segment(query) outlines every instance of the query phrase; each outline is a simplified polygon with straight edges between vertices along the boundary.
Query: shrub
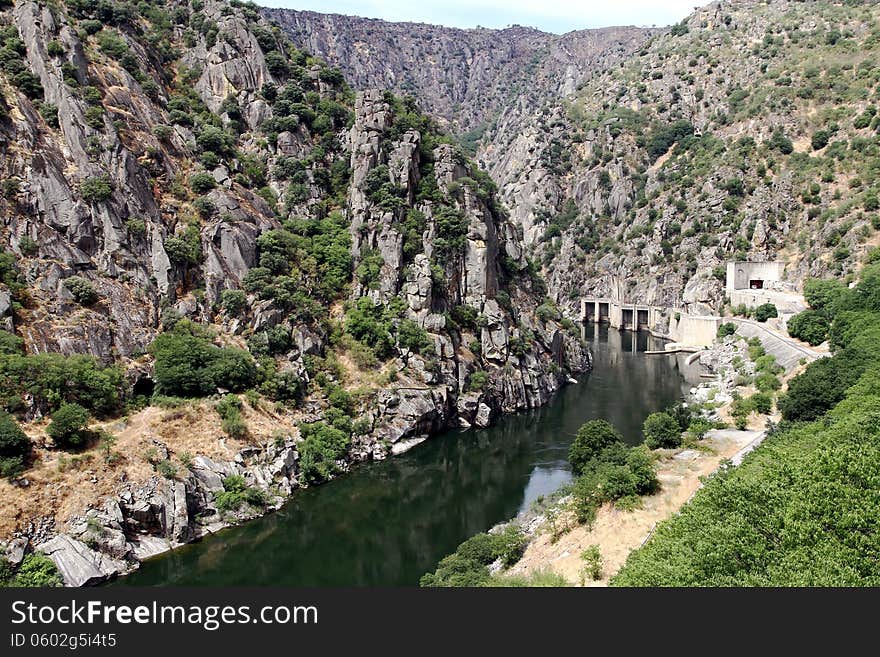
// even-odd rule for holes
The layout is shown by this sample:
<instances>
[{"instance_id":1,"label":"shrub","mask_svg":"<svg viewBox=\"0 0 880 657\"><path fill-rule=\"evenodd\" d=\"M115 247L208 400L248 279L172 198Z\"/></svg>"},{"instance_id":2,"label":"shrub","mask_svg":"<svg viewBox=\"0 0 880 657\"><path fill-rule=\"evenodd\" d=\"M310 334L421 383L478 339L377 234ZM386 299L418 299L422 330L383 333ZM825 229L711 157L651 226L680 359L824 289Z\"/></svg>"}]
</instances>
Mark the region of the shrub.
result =
<instances>
[{"instance_id":1,"label":"shrub","mask_svg":"<svg viewBox=\"0 0 880 657\"><path fill-rule=\"evenodd\" d=\"M400 348L421 354L427 351L433 344L430 339L427 332L412 320L403 319L398 327L398 344Z\"/></svg>"},{"instance_id":2,"label":"shrub","mask_svg":"<svg viewBox=\"0 0 880 657\"><path fill-rule=\"evenodd\" d=\"M154 127L153 132L154 136L161 142L167 142L171 137L173 133L173 129L169 126L164 124L159 124Z\"/></svg>"},{"instance_id":3,"label":"shrub","mask_svg":"<svg viewBox=\"0 0 880 657\"><path fill-rule=\"evenodd\" d=\"M601 451L612 444L622 442L622 437L611 424L604 420L591 420L581 426L569 449L568 459L573 471L577 474L581 474L589 462L598 456Z\"/></svg>"},{"instance_id":4,"label":"shrub","mask_svg":"<svg viewBox=\"0 0 880 657\"><path fill-rule=\"evenodd\" d=\"M651 413L643 423L643 432L645 439L645 443L650 449L662 448L673 448L681 445L681 435L682 431L678 422L669 414L665 412Z\"/></svg>"},{"instance_id":5,"label":"shrub","mask_svg":"<svg viewBox=\"0 0 880 657\"><path fill-rule=\"evenodd\" d=\"M469 392L482 392L485 388L489 379L489 373L483 370L478 370L471 374L468 381L467 390Z\"/></svg>"},{"instance_id":6,"label":"shrub","mask_svg":"<svg viewBox=\"0 0 880 657\"><path fill-rule=\"evenodd\" d=\"M20 354L24 354L24 340L18 336L4 330L0 330L0 355Z\"/></svg>"},{"instance_id":7,"label":"shrub","mask_svg":"<svg viewBox=\"0 0 880 657\"><path fill-rule=\"evenodd\" d=\"M80 195L85 202L92 203L100 203L109 200L113 192L113 188L107 176L99 176L95 177L90 177L83 180L80 185Z\"/></svg>"},{"instance_id":8,"label":"shrub","mask_svg":"<svg viewBox=\"0 0 880 657\"><path fill-rule=\"evenodd\" d=\"M227 394L214 406L222 420L222 429L230 438L237 439L244 439L248 434L248 427L241 415L242 402L235 394Z\"/></svg>"},{"instance_id":9,"label":"shrub","mask_svg":"<svg viewBox=\"0 0 880 657\"><path fill-rule=\"evenodd\" d=\"M253 487L248 487L245 479L240 475L229 475L222 480L224 490L216 494L215 503L219 511L224 512L236 510L246 503L257 508L264 507L268 502L268 497L263 490Z\"/></svg>"},{"instance_id":10,"label":"shrub","mask_svg":"<svg viewBox=\"0 0 880 657\"><path fill-rule=\"evenodd\" d=\"M11 478L23 472L25 459L30 455L32 447L30 440L12 416L5 412L0 411L0 475Z\"/></svg>"},{"instance_id":11,"label":"shrub","mask_svg":"<svg viewBox=\"0 0 880 657\"><path fill-rule=\"evenodd\" d=\"M778 317L778 312L776 306L771 303L767 303L759 306L755 309L755 319L759 322L765 322L769 319Z\"/></svg>"},{"instance_id":12,"label":"shrub","mask_svg":"<svg viewBox=\"0 0 880 657\"><path fill-rule=\"evenodd\" d=\"M339 470L335 462L344 456L350 443L350 435L341 430L321 422L300 425L300 430L303 440L298 444L297 448L300 454L300 466L306 480L310 483L315 483L328 479Z\"/></svg>"},{"instance_id":13,"label":"shrub","mask_svg":"<svg viewBox=\"0 0 880 657\"><path fill-rule=\"evenodd\" d=\"M717 338L722 339L728 336L736 334L736 325L732 323L728 322L720 325L717 332Z\"/></svg>"},{"instance_id":14,"label":"shrub","mask_svg":"<svg viewBox=\"0 0 880 657\"><path fill-rule=\"evenodd\" d=\"M824 358L810 364L804 372L790 381L788 391L777 401L777 405L784 419L790 421L809 421L818 418L842 400L848 387L855 383L861 373L859 369L843 359L835 358Z\"/></svg>"},{"instance_id":15,"label":"shrub","mask_svg":"<svg viewBox=\"0 0 880 657\"><path fill-rule=\"evenodd\" d=\"M63 581L55 563L46 555L39 553L32 553L25 556L12 581L12 585L18 587L62 587Z\"/></svg>"},{"instance_id":16,"label":"shrub","mask_svg":"<svg viewBox=\"0 0 880 657\"><path fill-rule=\"evenodd\" d=\"M773 402L772 396L765 392L759 392L749 398L753 410L758 413L766 416L772 412Z\"/></svg>"},{"instance_id":17,"label":"shrub","mask_svg":"<svg viewBox=\"0 0 880 657\"><path fill-rule=\"evenodd\" d=\"M62 405L51 415L51 422L47 428L47 433L60 448L67 449L83 447L89 436L87 429L89 418L88 410L76 403L67 403Z\"/></svg>"},{"instance_id":18,"label":"shrub","mask_svg":"<svg viewBox=\"0 0 880 657\"><path fill-rule=\"evenodd\" d=\"M198 172L189 177L189 185L193 192L197 194L204 194L214 189L217 184L212 174L205 172Z\"/></svg>"},{"instance_id":19,"label":"shrub","mask_svg":"<svg viewBox=\"0 0 880 657\"><path fill-rule=\"evenodd\" d=\"M814 132L811 138L811 145L813 150L819 150L825 147L828 143L832 134L829 130L825 129Z\"/></svg>"},{"instance_id":20,"label":"shrub","mask_svg":"<svg viewBox=\"0 0 880 657\"><path fill-rule=\"evenodd\" d=\"M186 328L178 330L183 322L179 322L174 332L160 334L150 347L150 351L155 357L154 373L159 393L171 396L196 397L212 394L220 387L236 392L252 387L256 378L256 366L251 356L245 351L234 348L221 348L214 345L205 338L186 333Z\"/></svg>"},{"instance_id":21,"label":"shrub","mask_svg":"<svg viewBox=\"0 0 880 657\"><path fill-rule=\"evenodd\" d=\"M47 45L47 54L51 57L60 57L65 54L65 50L61 42L56 39L52 39Z\"/></svg>"},{"instance_id":22,"label":"shrub","mask_svg":"<svg viewBox=\"0 0 880 657\"><path fill-rule=\"evenodd\" d=\"M788 332L794 338L802 340L812 345L819 345L827 339L830 327L830 323L825 315L821 312L817 310L806 310L796 315L789 320L787 324Z\"/></svg>"},{"instance_id":23,"label":"shrub","mask_svg":"<svg viewBox=\"0 0 880 657\"><path fill-rule=\"evenodd\" d=\"M103 367L94 357L81 355L65 356L59 354L46 353L31 355L11 354L0 357L0 394L8 407L21 404L22 397L28 394L34 407L46 412L57 409L62 402L75 402L94 411L99 415L105 415L115 411L120 407L123 378L121 370L117 367Z\"/></svg>"},{"instance_id":24,"label":"shrub","mask_svg":"<svg viewBox=\"0 0 880 657\"><path fill-rule=\"evenodd\" d=\"M754 384L757 389L762 392L772 392L781 389L781 382L775 375L769 372L763 372L755 377Z\"/></svg>"},{"instance_id":25,"label":"shrub","mask_svg":"<svg viewBox=\"0 0 880 657\"><path fill-rule=\"evenodd\" d=\"M221 296L221 306L226 313L231 317L240 315L247 308L247 299L246 295L243 291L235 289L227 289L222 291Z\"/></svg>"},{"instance_id":26,"label":"shrub","mask_svg":"<svg viewBox=\"0 0 880 657\"><path fill-rule=\"evenodd\" d=\"M490 583L490 576L488 566L498 560L505 566L509 567L520 559L526 546L526 537L519 526L509 524L500 532L492 534L484 533L474 535L459 545L455 552L440 561L435 572L424 575L420 580L420 587L449 587L482 586Z\"/></svg>"},{"instance_id":27,"label":"shrub","mask_svg":"<svg viewBox=\"0 0 880 657\"><path fill-rule=\"evenodd\" d=\"M95 303L99 297L91 282L86 279L79 276L73 276L64 280L64 286L79 304L86 306Z\"/></svg>"},{"instance_id":28,"label":"shrub","mask_svg":"<svg viewBox=\"0 0 880 657\"><path fill-rule=\"evenodd\" d=\"M603 559L598 545L591 545L581 553L580 557L584 564L581 571L582 585L587 576L594 581L601 579L603 566Z\"/></svg>"},{"instance_id":29,"label":"shrub","mask_svg":"<svg viewBox=\"0 0 880 657\"><path fill-rule=\"evenodd\" d=\"M167 238L164 243L164 248L169 258L173 263L185 265L193 265L198 264L201 259L202 255L201 239L199 229L195 223L191 223L186 228L184 232Z\"/></svg>"}]
</instances>

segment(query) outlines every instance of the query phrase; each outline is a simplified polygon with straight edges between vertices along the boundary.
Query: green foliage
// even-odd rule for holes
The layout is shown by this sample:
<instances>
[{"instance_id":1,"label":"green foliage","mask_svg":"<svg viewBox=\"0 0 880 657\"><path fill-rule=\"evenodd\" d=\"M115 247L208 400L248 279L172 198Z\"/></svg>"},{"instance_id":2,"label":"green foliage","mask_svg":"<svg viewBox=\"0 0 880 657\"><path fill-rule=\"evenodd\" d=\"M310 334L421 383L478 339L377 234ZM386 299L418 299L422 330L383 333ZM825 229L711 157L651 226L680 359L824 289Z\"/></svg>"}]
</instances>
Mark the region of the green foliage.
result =
<instances>
[{"instance_id":1,"label":"green foliage","mask_svg":"<svg viewBox=\"0 0 880 657\"><path fill-rule=\"evenodd\" d=\"M189 185L193 192L197 194L206 194L215 188L217 184L213 175L207 172L199 172L190 176L189 181Z\"/></svg>"},{"instance_id":2,"label":"green foliage","mask_svg":"<svg viewBox=\"0 0 880 657\"><path fill-rule=\"evenodd\" d=\"M169 258L173 263L185 265L194 265L200 263L202 256L201 237L197 223L188 224L184 232L167 238L164 243L165 250Z\"/></svg>"},{"instance_id":3,"label":"green foliage","mask_svg":"<svg viewBox=\"0 0 880 657\"><path fill-rule=\"evenodd\" d=\"M772 134L768 144L771 149L776 150L785 155L790 155L793 151L793 142L785 135L781 129L777 129Z\"/></svg>"},{"instance_id":4,"label":"green foliage","mask_svg":"<svg viewBox=\"0 0 880 657\"><path fill-rule=\"evenodd\" d=\"M728 336L736 334L736 325L732 323L728 322L720 325L717 332L717 338L722 339Z\"/></svg>"},{"instance_id":5,"label":"green foliage","mask_svg":"<svg viewBox=\"0 0 880 657\"><path fill-rule=\"evenodd\" d=\"M242 404L241 400L234 394L226 394L220 401L215 404L215 408L222 420L222 429L230 438L237 439L244 439L248 434L248 427L241 414Z\"/></svg>"},{"instance_id":6,"label":"green foliage","mask_svg":"<svg viewBox=\"0 0 880 657\"><path fill-rule=\"evenodd\" d=\"M103 367L94 357L79 355L66 357L60 354L45 353L30 355L14 354L0 355L0 394L7 409L13 412L23 407L23 396L28 395L35 407L45 412L57 409L63 402L79 404L93 411L98 415L106 415L118 410L121 403L123 380L122 371L117 367Z\"/></svg>"},{"instance_id":7,"label":"green foliage","mask_svg":"<svg viewBox=\"0 0 880 657\"><path fill-rule=\"evenodd\" d=\"M347 292L352 270L351 238L345 216L338 212L333 212L323 219L294 219L286 221L282 229L267 231L258 238L259 266L250 270L243 281L244 290L256 294L262 299L271 299L279 306L292 309L301 320L307 321L326 314L326 303L343 297Z\"/></svg>"},{"instance_id":8,"label":"green foliage","mask_svg":"<svg viewBox=\"0 0 880 657\"><path fill-rule=\"evenodd\" d=\"M775 375L769 372L762 372L755 377L754 384L757 389L761 392L772 392L781 389L781 382Z\"/></svg>"},{"instance_id":9,"label":"green foliage","mask_svg":"<svg viewBox=\"0 0 880 657\"><path fill-rule=\"evenodd\" d=\"M38 553L27 554L9 584L10 586L35 588L40 587L60 587L63 583L61 576L54 562L44 554Z\"/></svg>"},{"instance_id":10,"label":"green foliage","mask_svg":"<svg viewBox=\"0 0 880 657\"><path fill-rule=\"evenodd\" d=\"M18 336L5 330L0 330L0 355L20 354L24 354L24 340Z\"/></svg>"},{"instance_id":11,"label":"green foliage","mask_svg":"<svg viewBox=\"0 0 880 657\"><path fill-rule=\"evenodd\" d=\"M76 403L64 403L51 415L51 422L47 428L47 434L52 438L56 445L64 449L76 449L82 447L87 442L89 435L87 428L89 420L89 413L87 409Z\"/></svg>"},{"instance_id":12,"label":"green foliage","mask_svg":"<svg viewBox=\"0 0 880 657\"><path fill-rule=\"evenodd\" d=\"M378 250L366 250L362 256L359 264L355 271L355 275L361 284L369 288L378 283L382 266L384 265L384 260L381 254Z\"/></svg>"},{"instance_id":13,"label":"green foliage","mask_svg":"<svg viewBox=\"0 0 880 657\"><path fill-rule=\"evenodd\" d=\"M464 587L489 585L491 580L488 566L498 560L505 566L513 566L521 557L526 547L526 538L522 530L517 526L512 524L506 526L502 531L495 533L483 533L475 535L460 544L455 552L440 561L435 572L426 574L420 580L420 587Z\"/></svg>"},{"instance_id":14,"label":"green foliage","mask_svg":"<svg viewBox=\"0 0 880 657\"><path fill-rule=\"evenodd\" d=\"M666 412L651 413L644 422L642 430L645 438L645 443L650 449L663 448L669 448L678 447L681 443L681 437L682 429L679 423L673 416Z\"/></svg>"},{"instance_id":15,"label":"green foliage","mask_svg":"<svg viewBox=\"0 0 880 657\"><path fill-rule=\"evenodd\" d=\"M778 311L775 305L771 303L767 303L758 306L755 310L755 319L759 322L766 322L768 319L778 317Z\"/></svg>"},{"instance_id":16,"label":"green foliage","mask_svg":"<svg viewBox=\"0 0 880 657\"><path fill-rule=\"evenodd\" d=\"M129 52L128 46L124 39L114 30L110 29L105 29L98 34L97 38L100 50L107 56L120 60Z\"/></svg>"},{"instance_id":17,"label":"green foliage","mask_svg":"<svg viewBox=\"0 0 880 657\"><path fill-rule=\"evenodd\" d=\"M358 299L346 314L345 323L345 331L356 339L372 348L378 357L385 358L391 355L395 340L392 334L395 330L393 322L402 310L402 304L390 304L385 307L375 304L367 296ZM400 343L402 348L418 347L420 350L428 347L429 343L425 331L410 321L405 327L402 321L400 326L404 329L403 342Z\"/></svg>"},{"instance_id":18,"label":"green foliage","mask_svg":"<svg viewBox=\"0 0 880 657\"><path fill-rule=\"evenodd\" d=\"M267 494L261 489L248 486L243 476L239 475L229 475L222 480L224 490L217 493L215 499L216 508L222 512L236 511L246 504L259 509L265 507L269 501Z\"/></svg>"},{"instance_id":19,"label":"green foliage","mask_svg":"<svg viewBox=\"0 0 880 657\"><path fill-rule=\"evenodd\" d=\"M83 180L80 184L80 195L83 200L89 203L100 203L109 200L113 192L113 188L109 178L106 176L99 176L97 177L90 177Z\"/></svg>"},{"instance_id":20,"label":"green foliage","mask_svg":"<svg viewBox=\"0 0 880 657\"><path fill-rule=\"evenodd\" d=\"M804 341L812 345L819 345L827 339L830 328L830 323L827 317L822 312L815 310L806 310L791 318L787 324L788 333L793 337Z\"/></svg>"},{"instance_id":21,"label":"green foliage","mask_svg":"<svg viewBox=\"0 0 880 657\"><path fill-rule=\"evenodd\" d=\"M32 445L30 440L12 416L5 412L0 412L0 475L7 477L15 477L23 471L25 461L31 455Z\"/></svg>"},{"instance_id":22,"label":"green foliage","mask_svg":"<svg viewBox=\"0 0 880 657\"><path fill-rule=\"evenodd\" d=\"M489 379L489 373L483 370L478 370L471 374L468 381L467 392L482 392L485 388Z\"/></svg>"},{"instance_id":23,"label":"green foliage","mask_svg":"<svg viewBox=\"0 0 880 657\"><path fill-rule=\"evenodd\" d=\"M301 435L303 439L297 446L300 456L300 466L307 483L317 483L328 479L338 472L336 461L344 457L350 443L350 435L344 431L321 422L300 425Z\"/></svg>"},{"instance_id":24,"label":"green foliage","mask_svg":"<svg viewBox=\"0 0 880 657\"><path fill-rule=\"evenodd\" d=\"M242 290L234 289L226 289L221 292L220 299L221 306L226 313L231 317L239 317L247 308L247 296Z\"/></svg>"},{"instance_id":25,"label":"green foliage","mask_svg":"<svg viewBox=\"0 0 880 657\"><path fill-rule=\"evenodd\" d=\"M584 564L581 574L582 582L588 577L594 581L601 579L603 567L603 559L598 545L591 545L581 553L580 557Z\"/></svg>"},{"instance_id":26,"label":"green foliage","mask_svg":"<svg viewBox=\"0 0 880 657\"><path fill-rule=\"evenodd\" d=\"M219 386L236 393L252 387L256 379L256 366L251 355L241 349L217 347L185 321L179 321L172 332L160 334L149 348L155 359L154 375L157 383L157 392L165 395L185 397L198 397L214 394Z\"/></svg>"},{"instance_id":27,"label":"green foliage","mask_svg":"<svg viewBox=\"0 0 880 657\"><path fill-rule=\"evenodd\" d=\"M804 290L804 295L805 299L812 309L823 313L827 316L834 313L835 302L845 294L846 287L841 281L834 279L810 279L805 283Z\"/></svg>"},{"instance_id":28,"label":"green foliage","mask_svg":"<svg viewBox=\"0 0 880 657\"><path fill-rule=\"evenodd\" d=\"M413 321L408 319L402 319L397 328L397 336L398 344L401 349L410 351L414 353L423 354L434 346L426 331Z\"/></svg>"},{"instance_id":29,"label":"green foliage","mask_svg":"<svg viewBox=\"0 0 880 657\"><path fill-rule=\"evenodd\" d=\"M591 524L598 509L603 504L624 498L654 493L659 487L651 453L643 446L630 448L621 443L617 442L607 446L594 458L590 460L572 487L572 507L579 522Z\"/></svg>"},{"instance_id":30,"label":"green foliage","mask_svg":"<svg viewBox=\"0 0 880 657\"><path fill-rule=\"evenodd\" d=\"M685 120L679 120L670 124L656 126L647 136L646 146L648 153L652 160L655 160L665 153L677 142L687 137L691 136L694 132L694 128L692 124Z\"/></svg>"},{"instance_id":31,"label":"green foliage","mask_svg":"<svg viewBox=\"0 0 880 657\"><path fill-rule=\"evenodd\" d=\"M586 469L587 465L601 453L603 449L613 444L622 442L622 437L610 423L604 420L591 420L580 427L575 438L570 447L568 455L568 459L575 474L580 474Z\"/></svg>"},{"instance_id":32,"label":"green foliage","mask_svg":"<svg viewBox=\"0 0 880 657\"><path fill-rule=\"evenodd\" d=\"M91 282L86 279L79 276L73 276L64 280L64 286L79 304L86 306L94 304L99 297Z\"/></svg>"},{"instance_id":33,"label":"green foliage","mask_svg":"<svg viewBox=\"0 0 880 657\"><path fill-rule=\"evenodd\" d=\"M789 382L788 391L777 401L784 420L795 421L810 421L819 418L843 399L846 389L856 382L861 372L860 368L855 367L846 359L836 357L823 359L810 364L803 373Z\"/></svg>"}]
</instances>

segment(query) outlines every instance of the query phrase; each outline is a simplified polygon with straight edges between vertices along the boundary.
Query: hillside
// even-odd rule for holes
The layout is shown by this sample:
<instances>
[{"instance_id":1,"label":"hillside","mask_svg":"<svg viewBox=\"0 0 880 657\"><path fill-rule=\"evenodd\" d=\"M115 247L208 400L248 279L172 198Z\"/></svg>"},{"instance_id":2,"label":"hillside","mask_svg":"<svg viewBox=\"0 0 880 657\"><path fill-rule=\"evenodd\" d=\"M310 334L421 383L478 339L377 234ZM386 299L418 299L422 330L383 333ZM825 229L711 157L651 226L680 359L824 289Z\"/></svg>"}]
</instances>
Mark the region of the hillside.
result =
<instances>
[{"instance_id":1,"label":"hillside","mask_svg":"<svg viewBox=\"0 0 880 657\"><path fill-rule=\"evenodd\" d=\"M353 92L341 72L296 46L249 3L193 0L152 3L63 1L0 3L2 114L0 124L3 228L0 383L10 444L2 447L2 471L14 479L58 451L141 461L153 484L132 495L167 495L168 514L180 493L215 512L215 494L189 472L193 456L185 443L152 446L149 455L115 453L112 420L155 402L173 406L209 397L223 427L210 441L245 440L248 458L286 449L282 468L254 473L240 461L227 465L251 487L283 491L332 478L354 463L395 453L428 434L453 426L486 425L500 413L541 405L575 372L589 368L590 360L572 323L562 323L487 177L416 105L383 91ZM15 509L18 530L31 524L25 491L3 482L3 496ZM164 537L175 542L193 537L194 517L184 515ZM22 449L15 423L24 424L41 450ZM270 440L262 426L274 417L283 431ZM300 436L286 428L298 420Z\"/></svg>"},{"instance_id":2,"label":"hillside","mask_svg":"<svg viewBox=\"0 0 880 657\"><path fill-rule=\"evenodd\" d=\"M876 107L878 73L874 60L880 16L874 3L804 3L743 1L712 3L651 41L633 57L587 82L571 102L564 102L551 113L546 128L531 133L487 134L485 139L523 157L522 166L491 169L505 202L516 198L514 219L526 228L524 237L544 267L553 297L573 309L577 297L589 292L702 313L717 308L723 296L721 266L729 259L780 259L788 263L788 278L801 284L807 276L848 276L874 239L878 195L874 183L877 164ZM548 161L559 173L557 184L542 195L522 195L539 163Z\"/></svg>"},{"instance_id":3,"label":"hillside","mask_svg":"<svg viewBox=\"0 0 880 657\"><path fill-rule=\"evenodd\" d=\"M514 26L501 30L482 28L468 30L416 23L398 23L366 18L283 9L263 9L263 15L283 28L293 41L340 68L354 88L387 88L416 98L431 115L449 124L453 132L464 136L467 143L476 145L482 134L504 114L534 112L545 102L572 93L592 72L610 67L639 47L654 30L626 27L574 31L561 36L545 33L533 28Z\"/></svg>"}]
</instances>

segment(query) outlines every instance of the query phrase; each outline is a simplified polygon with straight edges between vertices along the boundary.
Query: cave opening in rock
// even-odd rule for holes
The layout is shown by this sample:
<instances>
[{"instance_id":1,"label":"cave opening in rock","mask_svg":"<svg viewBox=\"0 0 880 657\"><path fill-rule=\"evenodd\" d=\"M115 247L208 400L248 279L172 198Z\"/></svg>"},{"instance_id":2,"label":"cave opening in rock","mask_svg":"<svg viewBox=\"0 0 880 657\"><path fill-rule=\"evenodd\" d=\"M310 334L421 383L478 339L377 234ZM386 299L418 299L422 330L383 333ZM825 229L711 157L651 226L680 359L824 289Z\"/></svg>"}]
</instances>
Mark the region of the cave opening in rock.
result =
<instances>
[{"instance_id":1,"label":"cave opening in rock","mask_svg":"<svg viewBox=\"0 0 880 657\"><path fill-rule=\"evenodd\" d=\"M139 396L150 397L153 395L155 387L155 382L149 376L142 376L135 382L132 390L133 396L137 397Z\"/></svg>"}]
</instances>

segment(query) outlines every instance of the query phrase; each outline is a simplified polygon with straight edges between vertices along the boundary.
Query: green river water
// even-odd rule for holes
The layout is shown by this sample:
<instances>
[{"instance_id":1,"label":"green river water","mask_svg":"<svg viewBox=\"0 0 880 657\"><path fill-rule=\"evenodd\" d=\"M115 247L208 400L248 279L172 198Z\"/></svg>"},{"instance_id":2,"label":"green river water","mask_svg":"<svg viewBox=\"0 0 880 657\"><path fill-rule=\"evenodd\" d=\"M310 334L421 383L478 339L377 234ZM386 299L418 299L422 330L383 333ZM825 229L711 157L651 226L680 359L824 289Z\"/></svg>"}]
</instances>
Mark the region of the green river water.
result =
<instances>
[{"instance_id":1,"label":"green river water","mask_svg":"<svg viewBox=\"0 0 880 657\"><path fill-rule=\"evenodd\" d=\"M296 492L281 510L145 562L137 572L116 582L123 585L236 586L412 586L462 541L516 515L540 496L553 492L571 478L565 455L578 426L589 419L603 418L613 423L630 444L640 442L640 426L646 416L680 399L700 376L675 355L643 355L644 350L662 349L662 341L643 333L636 334L590 325L585 332L594 355L594 370L562 390L551 403L540 409L501 418L494 426L481 430L453 431L434 437L402 455L356 468L353 472L327 484Z\"/></svg>"}]
</instances>

